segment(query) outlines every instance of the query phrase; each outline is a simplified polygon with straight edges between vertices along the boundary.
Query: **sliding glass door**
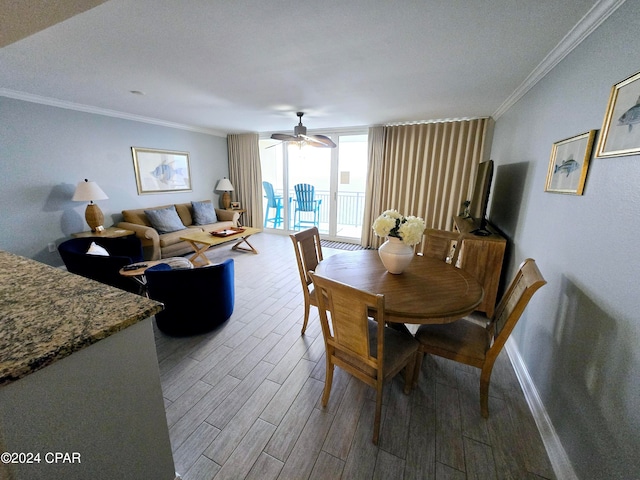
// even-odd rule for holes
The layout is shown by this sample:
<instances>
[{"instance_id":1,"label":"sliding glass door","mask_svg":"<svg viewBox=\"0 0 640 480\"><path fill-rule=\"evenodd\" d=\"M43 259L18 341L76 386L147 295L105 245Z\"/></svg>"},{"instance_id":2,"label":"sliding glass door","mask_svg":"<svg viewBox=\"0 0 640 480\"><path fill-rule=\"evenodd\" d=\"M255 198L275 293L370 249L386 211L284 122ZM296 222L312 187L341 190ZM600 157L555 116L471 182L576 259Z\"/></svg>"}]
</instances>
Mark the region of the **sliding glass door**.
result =
<instances>
[{"instance_id":1,"label":"sliding glass door","mask_svg":"<svg viewBox=\"0 0 640 480\"><path fill-rule=\"evenodd\" d=\"M292 143L286 144L269 139L260 140L263 183L266 182L264 190L265 227L286 231L294 231L316 225L324 238L352 241L360 241L364 208L367 162L367 134L359 132L351 133L343 133L317 132L331 137L337 145L335 149L314 147ZM314 194L311 204L305 205L304 199L296 197L295 186L301 184L312 185ZM273 186L273 195L269 192Z\"/></svg>"}]
</instances>

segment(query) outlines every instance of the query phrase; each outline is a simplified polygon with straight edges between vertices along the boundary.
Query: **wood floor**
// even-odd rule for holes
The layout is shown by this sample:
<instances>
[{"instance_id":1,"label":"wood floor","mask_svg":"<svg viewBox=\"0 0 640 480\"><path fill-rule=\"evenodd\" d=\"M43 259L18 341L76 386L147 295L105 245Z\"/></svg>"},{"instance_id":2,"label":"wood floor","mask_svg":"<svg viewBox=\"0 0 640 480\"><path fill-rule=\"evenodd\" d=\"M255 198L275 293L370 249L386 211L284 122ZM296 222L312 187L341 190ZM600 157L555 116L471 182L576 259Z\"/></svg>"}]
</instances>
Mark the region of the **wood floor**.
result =
<instances>
[{"instance_id":1,"label":"wood floor","mask_svg":"<svg viewBox=\"0 0 640 480\"><path fill-rule=\"evenodd\" d=\"M481 418L479 403L479 370L426 355L418 387L405 396L399 377L385 387L382 428L378 447L371 443L375 401L374 390L336 368L329 405L323 409L320 404L325 372L324 347L315 307L305 336L300 335L303 313L301 288L291 241L287 236L263 233L250 238L260 255L229 250L229 245L218 246L207 254L212 261L235 258L236 300L234 315L223 327L205 335L187 338L173 338L156 331L156 342L165 405L176 469L184 480L217 479L495 479L548 479L555 478L545 450L506 353L502 354L494 369L490 391L490 419ZM322 249L325 256L343 252L333 249ZM184 300L207 303L206 298Z\"/></svg>"}]
</instances>

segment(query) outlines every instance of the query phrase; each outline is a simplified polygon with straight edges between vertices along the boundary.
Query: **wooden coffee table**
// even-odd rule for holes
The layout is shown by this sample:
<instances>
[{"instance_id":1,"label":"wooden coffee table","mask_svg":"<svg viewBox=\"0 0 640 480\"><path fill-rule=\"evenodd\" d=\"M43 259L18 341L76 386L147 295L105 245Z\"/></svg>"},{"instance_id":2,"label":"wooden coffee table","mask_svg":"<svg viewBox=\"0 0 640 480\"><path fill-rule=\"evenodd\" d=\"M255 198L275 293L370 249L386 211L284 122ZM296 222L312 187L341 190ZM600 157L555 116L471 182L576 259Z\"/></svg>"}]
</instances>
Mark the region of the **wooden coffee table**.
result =
<instances>
[{"instance_id":1,"label":"wooden coffee table","mask_svg":"<svg viewBox=\"0 0 640 480\"><path fill-rule=\"evenodd\" d=\"M194 248L195 254L188 259L196 266L201 265L207 265L211 263L205 255L205 253L210 247L233 241L237 241L232 247L233 250L241 250L250 252L257 254L258 252L247 240L250 236L261 231L260 229L249 227L242 227L242 231L235 234L224 236L217 236L213 235L209 232L198 232L188 233L179 238L189 243ZM246 243L246 246L241 245Z\"/></svg>"}]
</instances>

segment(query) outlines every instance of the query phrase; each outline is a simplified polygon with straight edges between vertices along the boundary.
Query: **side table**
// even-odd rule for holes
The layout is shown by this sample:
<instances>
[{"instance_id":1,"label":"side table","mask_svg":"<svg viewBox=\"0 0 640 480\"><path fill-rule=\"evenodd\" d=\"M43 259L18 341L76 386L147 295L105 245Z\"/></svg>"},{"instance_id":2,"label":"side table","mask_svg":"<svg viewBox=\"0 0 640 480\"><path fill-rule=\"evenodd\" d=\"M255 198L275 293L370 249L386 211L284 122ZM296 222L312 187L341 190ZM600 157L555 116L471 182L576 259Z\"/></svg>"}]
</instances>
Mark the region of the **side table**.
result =
<instances>
[{"instance_id":1,"label":"side table","mask_svg":"<svg viewBox=\"0 0 640 480\"><path fill-rule=\"evenodd\" d=\"M77 238L93 237L112 238L122 237L132 235L136 233L133 231L115 227L109 227L101 232L96 232L90 231L80 232L71 234L72 237Z\"/></svg>"}]
</instances>

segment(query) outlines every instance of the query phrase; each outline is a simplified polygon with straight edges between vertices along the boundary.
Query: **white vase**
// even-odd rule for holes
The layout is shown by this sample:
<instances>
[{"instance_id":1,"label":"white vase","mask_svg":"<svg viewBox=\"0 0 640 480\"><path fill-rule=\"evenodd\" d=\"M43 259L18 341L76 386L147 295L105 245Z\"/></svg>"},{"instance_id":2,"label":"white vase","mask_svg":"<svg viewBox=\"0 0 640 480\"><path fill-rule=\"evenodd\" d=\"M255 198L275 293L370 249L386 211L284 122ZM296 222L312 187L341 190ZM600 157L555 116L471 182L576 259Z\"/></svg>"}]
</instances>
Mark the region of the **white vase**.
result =
<instances>
[{"instance_id":1,"label":"white vase","mask_svg":"<svg viewBox=\"0 0 640 480\"><path fill-rule=\"evenodd\" d=\"M409 265L414 255L414 247L405 244L401 239L394 237L387 237L387 239L379 248L378 253L383 264L389 273L394 274L399 274L403 272L405 268Z\"/></svg>"}]
</instances>

